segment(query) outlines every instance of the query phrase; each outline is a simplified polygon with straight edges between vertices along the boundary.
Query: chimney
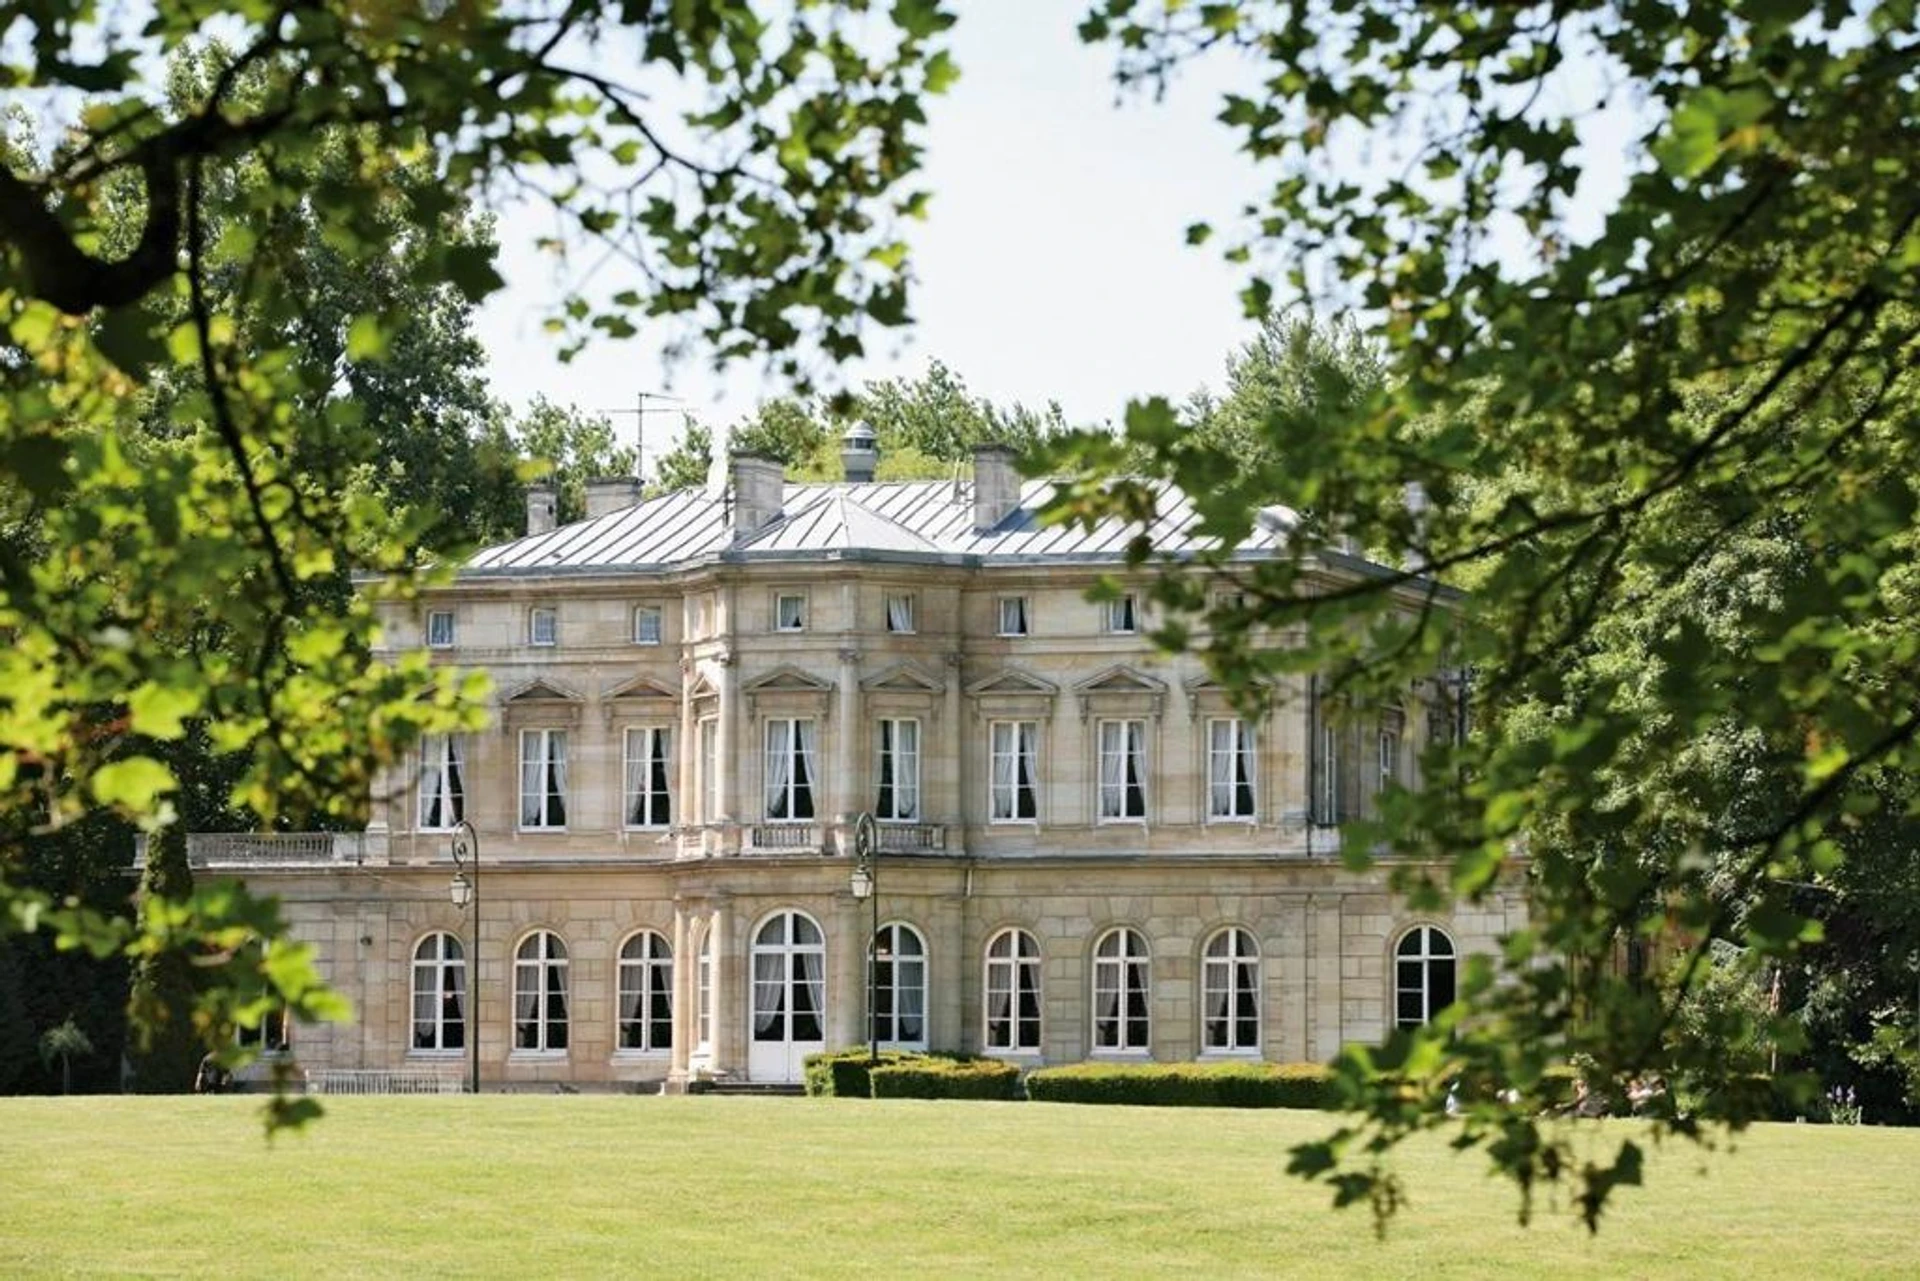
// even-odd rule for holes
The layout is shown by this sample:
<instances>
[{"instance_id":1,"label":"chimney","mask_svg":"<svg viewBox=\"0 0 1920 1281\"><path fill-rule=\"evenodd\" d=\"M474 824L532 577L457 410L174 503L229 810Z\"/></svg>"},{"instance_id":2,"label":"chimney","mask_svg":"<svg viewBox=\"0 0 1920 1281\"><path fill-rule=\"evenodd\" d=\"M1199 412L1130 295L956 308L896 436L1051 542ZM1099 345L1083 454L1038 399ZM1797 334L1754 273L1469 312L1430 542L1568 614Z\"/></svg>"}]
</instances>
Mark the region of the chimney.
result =
<instances>
[{"instance_id":1,"label":"chimney","mask_svg":"<svg viewBox=\"0 0 1920 1281\"><path fill-rule=\"evenodd\" d=\"M854 483L869 483L873 481L879 456L877 436L867 423L856 422L848 430L841 442L841 455L846 481Z\"/></svg>"},{"instance_id":2,"label":"chimney","mask_svg":"<svg viewBox=\"0 0 1920 1281\"><path fill-rule=\"evenodd\" d=\"M736 541L757 532L779 516L783 506L784 468L778 460L749 452L734 452L731 456L733 501L732 510L733 535Z\"/></svg>"},{"instance_id":3,"label":"chimney","mask_svg":"<svg viewBox=\"0 0 1920 1281\"><path fill-rule=\"evenodd\" d=\"M526 512L526 535L531 536L551 532L557 525L557 505L555 488L552 484L538 483L528 485L525 492Z\"/></svg>"},{"instance_id":4,"label":"chimney","mask_svg":"<svg viewBox=\"0 0 1920 1281\"><path fill-rule=\"evenodd\" d=\"M1014 466L1015 452L1005 445L978 445L974 451L973 525L976 532L984 532L997 526L1019 506L1020 484Z\"/></svg>"},{"instance_id":5,"label":"chimney","mask_svg":"<svg viewBox=\"0 0 1920 1281\"><path fill-rule=\"evenodd\" d=\"M642 482L636 477L606 477L589 479L586 483L586 518L591 519L633 506L642 499Z\"/></svg>"}]
</instances>

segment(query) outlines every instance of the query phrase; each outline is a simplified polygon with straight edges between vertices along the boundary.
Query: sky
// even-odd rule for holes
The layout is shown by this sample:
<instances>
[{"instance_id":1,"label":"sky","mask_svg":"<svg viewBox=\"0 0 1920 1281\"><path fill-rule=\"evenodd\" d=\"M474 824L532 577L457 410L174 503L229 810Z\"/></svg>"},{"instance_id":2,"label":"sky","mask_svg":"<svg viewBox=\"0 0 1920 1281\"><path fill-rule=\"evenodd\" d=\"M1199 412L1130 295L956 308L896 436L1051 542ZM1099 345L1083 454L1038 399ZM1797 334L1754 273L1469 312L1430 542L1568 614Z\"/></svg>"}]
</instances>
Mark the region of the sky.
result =
<instances>
[{"instance_id":1,"label":"sky","mask_svg":"<svg viewBox=\"0 0 1920 1281\"><path fill-rule=\"evenodd\" d=\"M1130 398L1153 394L1175 397L1221 382L1225 357L1252 334L1237 297L1245 270L1221 263L1216 249L1187 247L1184 228L1199 220L1226 221L1255 191L1255 175L1227 129L1214 120L1227 67L1199 69L1159 101L1138 94L1116 101L1109 50L1081 45L1074 30L1082 5L1064 0L965 0L951 42L963 76L944 96L930 100L921 185L934 193L928 221L910 226L916 324L908 331L869 330L869 358L840 370L847 386L880 377L917 375L935 357L964 378L973 393L1037 408L1056 400L1074 423L1117 420ZM749 363L717 376L697 357L669 369L647 339L600 343L564 366L540 323L556 293L549 268L532 245L548 226L539 212L507 211L500 225L505 290L489 301L478 321L495 393L518 407L537 395L592 411L630 407L638 392L669 393L709 424L733 421L782 388ZM647 415L647 467L680 431L678 412ZM630 441L631 415L614 420Z\"/></svg>"}]
</instances>

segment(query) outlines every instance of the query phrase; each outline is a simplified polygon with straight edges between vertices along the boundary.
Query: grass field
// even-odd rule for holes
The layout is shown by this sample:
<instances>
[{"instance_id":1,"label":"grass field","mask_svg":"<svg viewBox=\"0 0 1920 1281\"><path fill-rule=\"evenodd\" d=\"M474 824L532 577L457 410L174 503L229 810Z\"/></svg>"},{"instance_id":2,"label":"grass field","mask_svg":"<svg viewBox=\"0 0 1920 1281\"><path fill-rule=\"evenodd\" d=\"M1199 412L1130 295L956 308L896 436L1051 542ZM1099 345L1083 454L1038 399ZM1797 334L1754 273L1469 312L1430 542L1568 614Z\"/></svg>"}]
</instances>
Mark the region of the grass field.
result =
<instances>
[{"instance_id":1,"label":"grass field","mask_svg":"<svg viewBox=\"0 0 1920 1281\"><path fill-rule=\"evenodd\" d=\"M1920 1277L1920 1131L1789 1126L1759 1126L1730 1154L1670 1149L1652 1159L1648 1188L1626 1191L1596 1239L1553 1208L1520 1229L1511 1191L1485 1177L1483 1160L1425 1142L1403 1158L1414 1202L1380 1243L1363 1211L1332 1212L1325 1191L1282 1176L1285 1148L1329 1124L1319 1114L1075 1107L1063 1105L762 1099L514 1096L329 1100L327 1116L307 1133L264 1143L254 1100L235 1098L0 1100L0 1275L692 1277L921 1276L1652 1277Z\"/></svg>"}]
</instances>

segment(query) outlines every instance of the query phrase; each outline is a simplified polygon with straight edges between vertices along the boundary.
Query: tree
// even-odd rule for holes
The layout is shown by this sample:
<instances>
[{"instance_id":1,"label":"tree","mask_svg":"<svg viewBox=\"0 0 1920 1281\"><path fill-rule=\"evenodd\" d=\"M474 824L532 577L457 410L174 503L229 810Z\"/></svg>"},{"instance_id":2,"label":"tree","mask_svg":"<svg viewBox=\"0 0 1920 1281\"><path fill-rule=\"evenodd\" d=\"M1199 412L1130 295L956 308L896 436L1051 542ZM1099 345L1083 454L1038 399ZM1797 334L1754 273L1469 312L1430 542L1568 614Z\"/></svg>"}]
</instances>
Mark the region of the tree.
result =
<instances>
[{"instance_id":1,"label":"tree","mask_svg":"<svg viewBox=\"0 0 1920 1281\"><path fill-rule=\"evenodd\" d=\"M515 458L519 470L536 472L557 489L559 521L566 523L584 518L586 507L586 482L595 478L633 475L637 466L634 451L617 443L612 425L604 415L586 414L571 407L561 407L538 395L508 430L505 446ZM475 536L519 533L521 492L517 483L510 490L512 512L509 529L501 529L497 521L491 528L473 531Z\"/></svg>"},{"instance_id":2,"label":"tree","mask_svg":"<svg viewBox=\"0 0 1920 1281\"><path fill-rule=\"evenodd\" d=\"M141 1093L183 1093L189 1091L205 1047L191 1017L204 987L196 974L195 957L180 947L150 949L135 964L129 1000L131 1024L137 1030L129 1055L132 1090ZM192 890L185 827L174 823L151 839L141 885L147 913L165 913L167 904L186 899Z\"/></svg>"},{"instance_id":3,"label":"tree","mask_svg":"<svg viewBox=\"0 0 1920 1281\"><path fill-rule=\"evenodd\" d=\"M1274 502L1306 516L1291 553L1246 576L1253 617L1215 655L1222 675L1243 685L1312 673L1353 698L1380 697L1434 676L1471 678L1477 734L1427 771L1462 782L1390 804L1386 824L1344 843L1356 863L1375 840L1425 871L1402 880L1416 902L1480 894L1502 877L1526 875L1535 916L1494 965L1468 966L1460 1004L1425 1030L1343 1057L1338 1069L1358 1114L1326 1140L1296 1149L1292 1169L1388 1216L1404 1191L1385 1158L1404 1136L1444 1123L1444 1080L1488 1087L1468 1109L1460 1142L1481 1148L1523 1193L1568 1178L1591 1225L1614 1187L1640 1179L1639 1139L1592 1159L1539 1113L1555 1063L1590 1060L1597 1088L1616 1093L1641 1074L1724 1076L1708 1045L1676 1028L1676 1010L1716 947L1791 966L1822 930L1793 887L1827 881L1848 864L1847 830L1888 802L1864 783L1920 764L1913 601L1916 291L1916 45L1906 4L1659 8L1610 2L1433 8L1350 0L1261 5L1109 0L1088 12L1082 35L1117 48L1121 81L1152 86L1216 50L1258 61L1258 92L1228 95L1222 116L1267 175L1268 201L1220 232L1232 261L1265 265L1242 294L1251 315L1287 289L1329 312L1352 309L1387 365L1382 390L1315 415L1269 414L1261 457L1228 459L1161 400L1129 407L1125 441L1091 438L1042 462L1114 472L1143 454L1197 500L1205 530L1232 546ZM1618 782L1641 760L1677 760L1705 729L1733 716L1793 752L1780 803L1731 833L1709 879L1674 837L1698 821ZM1815 555L1790 596L1736 595L1751 644L1715 647L1684 619L1640 630L1627 667L1586 664L1589 639L1779 512L1794 518ZM1619 943L1659 929L1685 957L1675 986L1645 993L1607 964ZM1083 482L1061 494L1061 517L1154 514L1148 486ZM1648 1121L1653 1135L1701 1137L1760 1113L1751 1092L1719 1091L1708 1112ZM1320 571L1336 539L1406 569L1331 589ZM1158 592L1175 613L1206 606L1169 578ZM1593 171L1601 152L1626 161L1617 188Z\"/></svg>"},{"instance_id":4,"label":"tree","mask_svg":"<svg viewBox=\"0 0 1920 1281\"><path fill-rule=\"evenodd\" d=\"M926 197L911 189L923 100L955 75L937 40L951 20L933 0L908 0L879 25L857 4L790 7L735 0L656 13L571 5L550 13L403 3L374 12L336 0L227 11L163 0L137 25L77 0L56 0L0 58L19 102L47 122L55 145L10 153L0 164L0 527L0 810L13 830L56 830L108 810L162 844L180 817L168 746L195 732L235 768L226 799L263 820L353 821L377 772L423 733L479 727L484 689L437 674L419 657L376 654L373 602L417 589L430 562L431 516L382 501L380 435L334 369L298 356L304 299L276 276L278 237L294 228L372 279L405 229L398 307L350 299L344 356L406 360L426 296L475 301L500 285L488 244L446 232L445 219L508 185L551 202L563 220L556 251L609 250L634 272L636 287L571 295L552 322L561 343L633 335L642 316L728 360L757 354L798 382L824 361L857 357L864 326L908 319L899 222L922 214ZM282 932L276 910L230 886L200 886L182 899L145 898L138 920L20 885L16 844L0 852L0 920L150 970L141 988L212 1042L270 1005L306 1019L341 1013L302 949L240 946ZM175 71L171 97L149 93L142 78L212 26L230 43ZM200 953L209 983L192 1004L148 964L164 953ZM616 78L580 65L596 49L631 70ZM278 1098L269 1120L300 1120L312 1106ZM349 571L369 575L354 597L336 590ZM393 382L359 386L371 399L401 394Z\"/></svg>"},{"instance_id":5,"label":"tree","mask_svg":"<svg viewBox=\"0 0 1920 1281\"><path fill-rule=\"evenodd\" d=\"M71 1094L71 1066L73 1058L89 1056L94 1051L91 1041L70 1015L60 1024L42 1033L38 1044L43 1063L50 1067L55 1060L59 1060L61 1075L61 1094Z\"/></svg>"}]
</instances>

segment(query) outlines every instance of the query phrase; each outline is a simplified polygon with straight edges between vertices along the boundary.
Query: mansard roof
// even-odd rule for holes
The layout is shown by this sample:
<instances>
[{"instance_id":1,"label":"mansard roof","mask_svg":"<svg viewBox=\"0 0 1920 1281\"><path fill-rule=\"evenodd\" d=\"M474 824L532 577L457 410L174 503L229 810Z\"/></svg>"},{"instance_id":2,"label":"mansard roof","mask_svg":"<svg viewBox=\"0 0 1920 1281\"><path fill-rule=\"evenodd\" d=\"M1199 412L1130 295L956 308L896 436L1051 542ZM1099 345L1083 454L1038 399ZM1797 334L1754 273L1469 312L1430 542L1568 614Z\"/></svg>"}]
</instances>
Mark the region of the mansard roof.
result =
<instances>
[{"instance_id":1,"label":"mansard roof","mask_svg":"<svg viewBox=\"0 0 1920 1281\"><path fill-rule=\"evenodd\" d=\"M1026 481L1017 509L984 533L974 528L973 485L965 481L786 484L780 516L745 538L734 540L723 500L699 489L681 490L597 517L483 549L467 563L462 576L531 576L577 572L658 571L716 561L872 560L963 565L1122 561L1135 527L1113 518L1090 528L1041 525L1037 513L1052 491L1052 480ZM1175 555L1207 549L1214 542L1191 535L1197 519L1190 500L1171 485L1160 487L1161 517L1149 531L1158 549ZM1278 552L1296 519L1291 510L1265 509L1236 555L1258 559Z\"/></svg>"}]
</instances>

